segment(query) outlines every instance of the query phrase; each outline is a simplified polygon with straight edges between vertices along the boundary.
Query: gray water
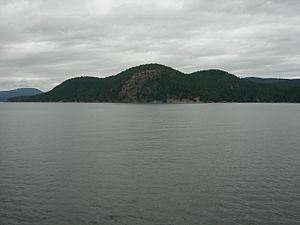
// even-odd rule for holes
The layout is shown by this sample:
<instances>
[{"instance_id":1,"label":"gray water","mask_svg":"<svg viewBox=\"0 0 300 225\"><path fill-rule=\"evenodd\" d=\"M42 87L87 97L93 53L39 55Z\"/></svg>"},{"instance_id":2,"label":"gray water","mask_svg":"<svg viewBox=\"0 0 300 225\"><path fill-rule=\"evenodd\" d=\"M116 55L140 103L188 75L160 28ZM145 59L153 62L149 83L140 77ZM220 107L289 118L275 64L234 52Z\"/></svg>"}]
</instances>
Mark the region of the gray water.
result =
<instances>
[{"instance_id":1,"label":"gray water","mask_svg":"<svg viewBox=\"0 0 300 225\"><path fill-rule=\"evenodd\" d=\"M152 225L226 225L245 224L253 225L300 224L300 105L294 104L164 104L150 105L128 104L57 104L1 103L0 111L0 225L69 225L103 224Z\"/></svg>"}]
</instances>

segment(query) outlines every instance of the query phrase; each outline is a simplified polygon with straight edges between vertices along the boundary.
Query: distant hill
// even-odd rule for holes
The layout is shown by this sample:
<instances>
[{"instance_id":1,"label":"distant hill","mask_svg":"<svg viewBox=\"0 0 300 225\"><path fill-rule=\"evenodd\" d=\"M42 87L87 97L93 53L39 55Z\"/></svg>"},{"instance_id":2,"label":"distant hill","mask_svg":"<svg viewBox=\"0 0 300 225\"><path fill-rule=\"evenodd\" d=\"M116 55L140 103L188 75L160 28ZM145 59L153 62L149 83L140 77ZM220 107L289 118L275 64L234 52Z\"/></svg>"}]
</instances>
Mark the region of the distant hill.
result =
<instances>
[{"instance_id":1,"label":"distant hill","mask_svg":"<svg viewBox=\"0 0 300 225\"><path fill-rule=\"evenodd\" d=\"M40 94L43 92L35 88L20 88L18 89L6 91L0 91L0 102L4 102L8 100L9 98L23 96L31 96L35 95Z\"/></svg>"},{"instance_id":2,"label":"distant hill","mask_svg":"<svg viewBox=\"0 0 300 225\"><path fill-rule=\"evenodd\" d=\"M266 84L270 84L279 86L283 86L298 87L300 86L300 79L287 79L269 78L264 78L248 77L249 78L244 78L244 80L250 81L252 82Z\"/></svg>"},{"instance_id":3,"label":"distant hill","mask_svg":"<svg viewBox=\"0 0 300 225\"><path fill-rule=\"evenodd\" d=\"M10 98L10 101L49 102L125 102L140 103L163 102L171 103L182 102L300 102L300 85L288 85L280 83L265 82L257 78L242 79L225 71L219 70L210 70L200 71L189 74L185 74L170 67L158 64L147 64L128 69L114 76L104 78L88 77L83 77L73 78L63 82L47 93L43 93L35 96Z\"/></svg>"}]
</instances>

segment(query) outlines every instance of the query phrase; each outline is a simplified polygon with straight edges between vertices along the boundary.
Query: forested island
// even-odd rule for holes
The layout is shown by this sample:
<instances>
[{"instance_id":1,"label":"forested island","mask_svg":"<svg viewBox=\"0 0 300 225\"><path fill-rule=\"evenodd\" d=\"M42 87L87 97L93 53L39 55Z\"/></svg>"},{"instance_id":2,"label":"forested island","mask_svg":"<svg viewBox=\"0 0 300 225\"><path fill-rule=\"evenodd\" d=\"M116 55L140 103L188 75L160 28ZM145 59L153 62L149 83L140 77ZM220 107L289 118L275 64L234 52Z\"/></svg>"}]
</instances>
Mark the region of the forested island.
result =
<instances>
[{"instance_id":1,"label":"forested island","mask_svg":"<svg viewBox=\"0 0 300 225\"><path fill-rule=\"evenodd\" d=\"M300 102L300 79L291 80L285 79L241 78L222 70L207 70L199 71L188 74L183 73L170 67L158 64L147 64L128 69L114 76L110 76L105 78L89 77L79 77L70 79L65 81L48 92L39 94L34 96L26 96L10 98L9 101L14 102L113 102L136 103L169 103L214 102Z\"/></svg>"}]
</instances>

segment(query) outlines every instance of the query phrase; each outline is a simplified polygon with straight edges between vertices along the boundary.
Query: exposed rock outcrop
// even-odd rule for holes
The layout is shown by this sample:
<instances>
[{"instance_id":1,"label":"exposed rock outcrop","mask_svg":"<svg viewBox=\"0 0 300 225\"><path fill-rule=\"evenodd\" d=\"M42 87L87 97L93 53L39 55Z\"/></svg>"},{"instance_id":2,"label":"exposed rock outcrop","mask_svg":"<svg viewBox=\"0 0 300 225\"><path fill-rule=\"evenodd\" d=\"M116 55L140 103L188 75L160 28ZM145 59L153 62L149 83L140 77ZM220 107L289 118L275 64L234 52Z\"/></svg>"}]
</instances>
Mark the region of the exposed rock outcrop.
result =
<instances>
[{"instance_id":1,"label":"exposed rock outcrop","mask_svg":"<svg viewBox=\"0 0 300 225\"><path fill-rule=\"evenodd\" d=\"M119 94L120 99L123 99L123 101L128 102L137 102L142 101L145 99L141 99L143 95L147 95L151 93L151 88L149 87L145 87L144 85L147 81L158 77L159 75L158 71L156 70L147 70L139 72L138 72L133 75L130 79L125 82Z\"/></svg>"}]
</instances>

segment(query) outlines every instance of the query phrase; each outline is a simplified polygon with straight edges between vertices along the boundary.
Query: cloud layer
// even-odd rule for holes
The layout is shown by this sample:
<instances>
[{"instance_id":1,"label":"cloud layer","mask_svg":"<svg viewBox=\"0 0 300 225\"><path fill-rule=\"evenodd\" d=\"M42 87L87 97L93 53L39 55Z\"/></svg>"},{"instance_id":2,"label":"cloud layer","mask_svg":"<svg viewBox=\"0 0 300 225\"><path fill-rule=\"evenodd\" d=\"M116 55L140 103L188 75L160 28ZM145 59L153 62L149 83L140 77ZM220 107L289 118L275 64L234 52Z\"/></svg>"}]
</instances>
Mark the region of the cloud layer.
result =
<instances>
[{"instance_id":1,"label":"cloud layer","mask_svg":"<svg viewBox=\"0 0 300 225\"><path fill-rule=\"evenodd\" d=\"M153 62L169 65L184 72L190 72L202 69L213 68L220 68L241 76L280 77L291 78L300 76L300 0L233 0L229 1L217 0L111 0L42 0L0 0L0 89L6 89L29 86L49 90L55 85L68 78L81 75L89 75L101 77L115 74L131 66Z\"/></svg>"}]
</instances>

